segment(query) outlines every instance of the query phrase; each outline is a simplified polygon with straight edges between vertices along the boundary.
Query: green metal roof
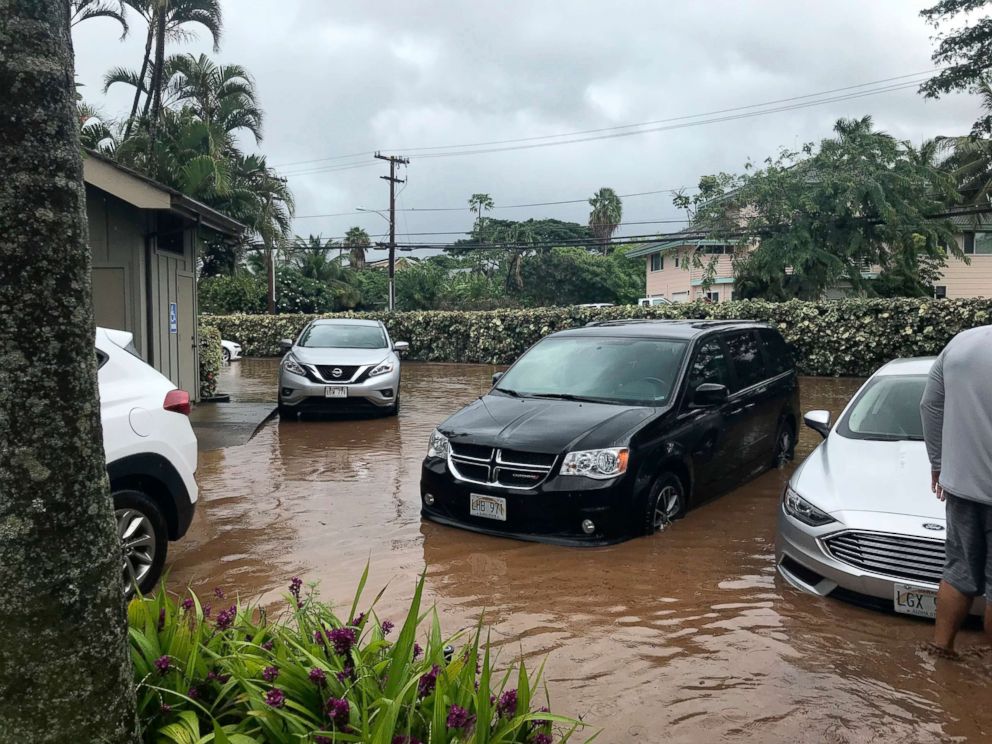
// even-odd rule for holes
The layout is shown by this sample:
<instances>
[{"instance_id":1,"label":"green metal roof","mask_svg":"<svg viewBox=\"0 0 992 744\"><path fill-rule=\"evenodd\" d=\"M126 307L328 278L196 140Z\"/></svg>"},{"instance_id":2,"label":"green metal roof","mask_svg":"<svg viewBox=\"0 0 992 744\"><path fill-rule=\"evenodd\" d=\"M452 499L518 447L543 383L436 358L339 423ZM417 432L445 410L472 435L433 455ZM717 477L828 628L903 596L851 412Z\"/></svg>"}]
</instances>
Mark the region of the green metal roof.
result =
<instances>
[{"instance_id":1,"label":"green metal roof","mask_svg":"<svg viewBox=\"0 0 992 744\"><path fill-rule=\"evenodd\" d=\"M733 284L735 280L733 277L718 277L709 282L712 285L724 285ZM694 279L690 281L692 286L702 286L705 282L701 279Z\"/></svg>"},{"instance_id":2,"label":"green metal roof","mask_svg":"<svg viewBox=\"0 0 992 744\"><path fill-rule=\"evenodd\" d=\"M628 258L632 258L641 257L683 246L695 247L717 245L734 245L739 243L739 240L700 239L691 239L689 240L676 240L647 244L630 251L626 254Z\"/></svg>"}]
</instances>

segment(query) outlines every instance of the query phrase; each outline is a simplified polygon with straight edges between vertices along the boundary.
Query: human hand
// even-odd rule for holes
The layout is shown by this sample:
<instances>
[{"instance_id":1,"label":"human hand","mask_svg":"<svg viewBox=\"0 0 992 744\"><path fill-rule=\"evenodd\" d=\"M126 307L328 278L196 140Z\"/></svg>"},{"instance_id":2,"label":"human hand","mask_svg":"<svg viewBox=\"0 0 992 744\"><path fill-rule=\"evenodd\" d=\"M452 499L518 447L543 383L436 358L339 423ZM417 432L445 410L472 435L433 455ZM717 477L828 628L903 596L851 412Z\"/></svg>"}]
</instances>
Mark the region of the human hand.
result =
<instances>
[{"instance_id":1,"label":"human hand","mask_svg":"<svg viewBox=\"0 0 992 744\"><path fill-rule=\"evenodd\" d=\"M931 488L940 502L941 501L945 501L946 496L943 487L939 484L940 471L932 471L931 482Z\"/></svg>"}]
</instances>

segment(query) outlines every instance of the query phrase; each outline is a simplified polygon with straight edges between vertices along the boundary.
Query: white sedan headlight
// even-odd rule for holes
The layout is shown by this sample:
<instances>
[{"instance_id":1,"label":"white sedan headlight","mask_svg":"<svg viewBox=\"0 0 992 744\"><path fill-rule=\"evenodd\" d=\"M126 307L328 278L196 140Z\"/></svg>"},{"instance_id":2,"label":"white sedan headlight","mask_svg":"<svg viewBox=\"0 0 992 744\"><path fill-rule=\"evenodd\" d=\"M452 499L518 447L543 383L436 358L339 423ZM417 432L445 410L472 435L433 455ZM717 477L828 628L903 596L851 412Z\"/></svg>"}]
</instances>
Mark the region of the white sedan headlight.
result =
<instances>
[{"instance_id":1,"label":"white sedan headlight","mask_svg":"<svg viewBox=\"0 0 992 744\"><path fill-rule=\"evenodd\" d=\"M372 369L369 373L369 377L373 377L388 373L394 370L394 365L392 361L388 361L381 363Z\"/></svg>"},{"instance_id":2,"label":"white sedan headlight","mask_svg":"<svg viewBox=\"0 0 992 744\"><path fill-rule=\"evenodd\" d=\"M292 353L287 353L284 358L282 363L285 370L298 375L305 376L306 372Z\"/></svg>"},{"instance_id":3,"label":"white sedan headlight","mask_svg":"<svg viewBox=\"0 0 992 744\"><path fill-rule=\"evenodd\" d=\"M625 448L607 448L603 449L570 452L565 457L562 465L560 474L564 476L581 476L597 479L604 479L616 477L626 472L629 458L629 450Z\"/></svg>"},{"instance_id":4,"label":"white sedan headlight","mask_svg":"<svg viewBox=\"0 0 992 744\"><path fill-rule=\"evenodd\" d=\"M428 451L428 457L444 459L447 459L450 451L450 447L448 438L442 434L439 430L435 429L430 436Z\"/></svg>"},{"instance_id":5,"label":"white sedan headlight","mask_svg":"<svg viewBox=\"0 0 992 744\"><path fill-rule=\"evenodd\" d=\"M832 517L796 493L791 487L787 487L783 497L783 506L786 512L798 520L808 525L817 527L825 525L835 521Z\"/></svg>"}]
</instances>

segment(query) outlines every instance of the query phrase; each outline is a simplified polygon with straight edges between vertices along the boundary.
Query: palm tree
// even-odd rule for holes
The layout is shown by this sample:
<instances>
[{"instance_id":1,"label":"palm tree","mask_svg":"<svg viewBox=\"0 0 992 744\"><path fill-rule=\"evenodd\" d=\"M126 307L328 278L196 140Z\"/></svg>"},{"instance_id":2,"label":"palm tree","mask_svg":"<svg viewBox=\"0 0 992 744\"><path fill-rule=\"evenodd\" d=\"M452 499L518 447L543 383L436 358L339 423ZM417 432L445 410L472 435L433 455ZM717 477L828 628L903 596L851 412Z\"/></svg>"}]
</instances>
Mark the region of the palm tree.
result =
<instances>
[{"instance_id":1,"label":"palm tree","mask_svg":"<svg viewBox=\"0 0 992 744\"><path fill-rule=\"evenodd\" d=\"M593 234L601 243L603 254L608 253L608 243L615 232L622 219L622 201L612 188L603 187L588 201L592 208L589 217L589 227Z\"/></svg>"},{"instance_id":2,"label":"palm tree","mask_svg":"<svg viewBox=\"0 0 992 744\"><path fill-rule=\"evenodd\" d=\"M992 139L983 135L983 123L992 119L992 85L989 80L983 79L979 85L979 93L985 114L971 134L962 136L937 138L938 148L947 154L941 165L954 176L966 204L971 205L987 205L992 197Z\"/></svg>"},{"instance_id":3,"label":"palm tree","mask_svg":"<svg viewBox=\"0 0 992 744\"><path fill-rule=\"evenodd\" d=\"M129 32L125 9L125 2L121 0L73 0L70 7L71 15L71 26L74 27L84 21L96 18L110 18L117 21L122 29L121 39L125 38Z\"/></svg>"},{"instance_id":4,"label":"palm tree","mask_svg":"<svg viewBox=\"0 0 992 744\"><path fill-rule=\"evenodd\" d=\"M477 216L477 224L481 224L483 217L482 215L483 211L491 211L494 207L494 202L490 195L483 193L475 193L469 198L468 202L470 210L475 211Z\"/></svg>"},{"instance_id":5,"label":"palm tree","mask_svg":"<svg viewBox=\"0 0 992 744\"><path fill-rule=\"evenodd\" d=\"M371 246L371 240L369 234L362 227L352 227L346 232L343 245L349 249L349 260L351 267L357 270L361 270L365 268L366 262L366 248Z\"/></svg>"}]
</instances>

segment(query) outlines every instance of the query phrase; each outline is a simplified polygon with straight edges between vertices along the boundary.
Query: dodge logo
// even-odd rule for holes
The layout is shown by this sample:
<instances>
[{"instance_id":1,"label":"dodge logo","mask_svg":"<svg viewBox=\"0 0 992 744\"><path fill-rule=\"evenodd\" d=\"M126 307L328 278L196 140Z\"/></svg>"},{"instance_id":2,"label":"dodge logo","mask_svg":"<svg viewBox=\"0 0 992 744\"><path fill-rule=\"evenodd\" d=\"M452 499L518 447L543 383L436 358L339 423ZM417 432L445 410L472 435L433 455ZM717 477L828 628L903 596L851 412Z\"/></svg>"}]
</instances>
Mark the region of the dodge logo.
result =
<instances>
[{"instance_id":1,"label":"dodge logo","mask_svg":"<svg viewBox=\"0 0 992 744\"><path fill-rule=\"evenodd\" d=\"M923 523L922 526L926 529L933 531L944 531L945 527L942 525L934 523L929 523Z\"/></svg>"},{"instance_id":2,"label":"dodge logo","mask_svg":"<svg viewBox=\"0 0 992 744\"><path fill-rule=\"evenodd\" d=\"M336 378L341 376L343 373L341 369L339 368L334 368L332 371L332 376Z\"/></svg>"}]
</instances>

